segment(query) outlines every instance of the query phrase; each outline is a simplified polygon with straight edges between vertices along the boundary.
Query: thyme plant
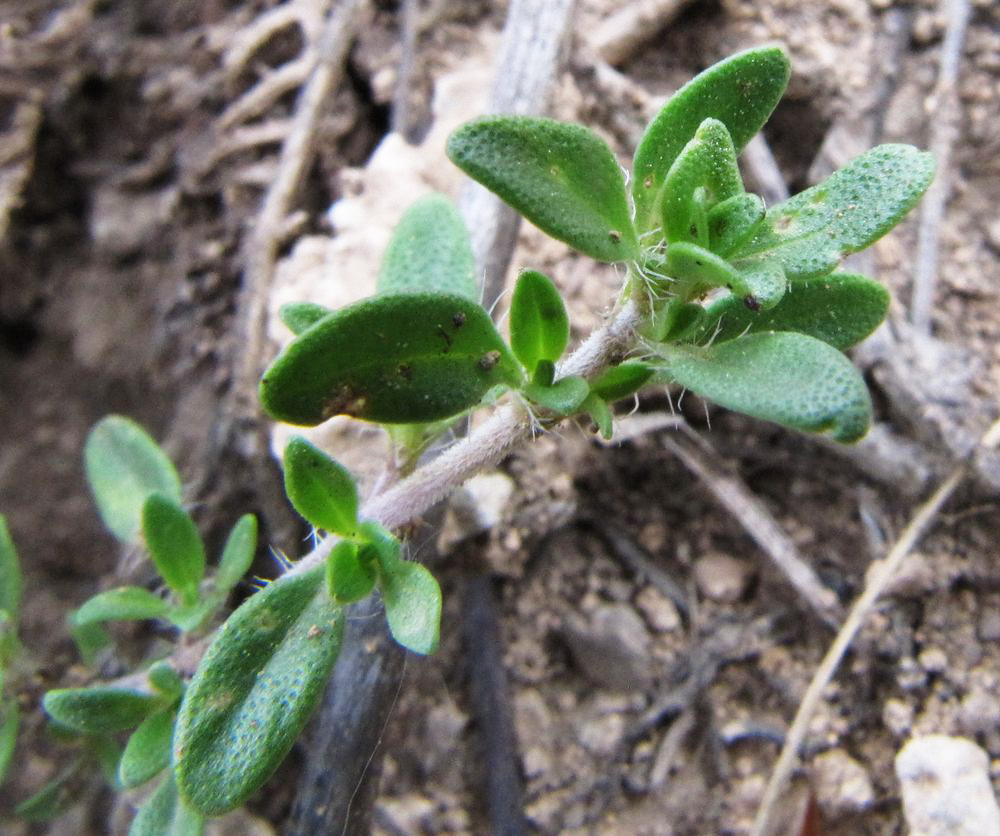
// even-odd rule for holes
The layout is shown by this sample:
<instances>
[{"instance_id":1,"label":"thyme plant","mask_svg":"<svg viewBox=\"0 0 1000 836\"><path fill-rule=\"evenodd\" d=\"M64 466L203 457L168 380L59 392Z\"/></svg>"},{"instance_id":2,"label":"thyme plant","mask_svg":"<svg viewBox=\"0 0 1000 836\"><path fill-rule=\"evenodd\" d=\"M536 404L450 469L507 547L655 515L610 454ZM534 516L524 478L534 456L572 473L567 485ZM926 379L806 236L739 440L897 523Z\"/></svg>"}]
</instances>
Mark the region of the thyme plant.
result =
<instances>
[{"instance_id":1,"label":"thyme plant","mask_svg":"<svg viewBox=\"0 0 1000 836\"><path fill-rule=\"evenodd\" d=\"M248 569L256 549L256 519L238 520L212 572L173 465L145 432L126 418L110 416L94 427L85 449L87 477L105 524L120 541L145 547L163 583L156 590L129 586L99 593L71 615L70 624L85 659L98 657L110 641L105 622L154 619L172 630L179 647L208 643L194 676L187 682L173 654L151 661L122 681L47 692L43 706L60 733L85 741L80 758L96 756L119 789L157 783L132 824L136 834L201 832L204 820L237 807L265 782L292 746L321 696L341 648L345 606L378 591L394 639L417 654L433 653L438 643L442 593L426 568L405 559L393 532L477 468L497 461L508 444L474 433L434 463L418 465L419 455L460 417L483 407L506 410L498 422L509 442L568 418L585 417L607 438L614 434L613 404L647 386L679 385L723 406L792 428L852 443L865 434L872 416L865 382L842 352L871 333L886 316L889 294L873 279L837 269L841 259L882 237L913 207L934 176L931 156L907 145L882 145L858 157L823 182L772 208L744 189L737 154L761 128L785 91L790 65L781 48L763 47L736 54L701 73L673 95L642 135L629 179L606 144L586 127L540 118L498 115L459 127L447 144L450 159L545 232L597 261L619 265L624 279L611 325L566 359L570 328L559 287L534 269L521 272L512 295L507 341L481 305L468 234L454 206L441 195L426 196L405 213L384 256L375 296L334 312L305 301L283 307L280 316L295 336L262 377L259 396L267 414L295 425L315 425L338 414L384 425L393 440L404 479L362 506L349 471L300 436L290 441L283 457L287 498L315 531L317 547L219 623L227 595ZM20 586L12 542L0 523L0 667L12 663ZM0 776L9 761L17 725L16 706L0 701ZM21 804L25 816L45 812L45 797Z\"/></svg>"}]
</instances>

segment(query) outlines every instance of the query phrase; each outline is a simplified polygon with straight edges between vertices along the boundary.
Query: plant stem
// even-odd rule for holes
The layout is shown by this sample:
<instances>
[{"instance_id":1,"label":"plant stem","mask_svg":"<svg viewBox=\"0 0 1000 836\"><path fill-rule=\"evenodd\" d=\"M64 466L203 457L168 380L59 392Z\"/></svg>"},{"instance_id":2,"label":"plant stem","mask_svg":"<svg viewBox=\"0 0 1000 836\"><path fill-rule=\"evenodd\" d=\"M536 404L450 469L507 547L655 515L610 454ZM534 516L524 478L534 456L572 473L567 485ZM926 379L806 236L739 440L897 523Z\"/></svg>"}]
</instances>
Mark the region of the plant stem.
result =
<instances>
[{"instance_id":1,"label":"plant stem","mask_svg":"<svg viewBox=\"0 0 1000 836\"><path fill-rule=\"evenodd\" d=\"M368 499L360 510L361 519L374 521L390 529L397 529L417 519L471 476L484 469L496 465L520 443L530 436L535 425L530 414L520 403L510 403L501 407L467 436L405 478ZM636 343L641 317L634 303L626 302L607 325L595 331L560 366L558 376L580 375L588 379L626 356ZM295 575L309 570L324 561L337 541L336 537L327 537L299 561L286 575Z\"/></svg>"}]
</instances>

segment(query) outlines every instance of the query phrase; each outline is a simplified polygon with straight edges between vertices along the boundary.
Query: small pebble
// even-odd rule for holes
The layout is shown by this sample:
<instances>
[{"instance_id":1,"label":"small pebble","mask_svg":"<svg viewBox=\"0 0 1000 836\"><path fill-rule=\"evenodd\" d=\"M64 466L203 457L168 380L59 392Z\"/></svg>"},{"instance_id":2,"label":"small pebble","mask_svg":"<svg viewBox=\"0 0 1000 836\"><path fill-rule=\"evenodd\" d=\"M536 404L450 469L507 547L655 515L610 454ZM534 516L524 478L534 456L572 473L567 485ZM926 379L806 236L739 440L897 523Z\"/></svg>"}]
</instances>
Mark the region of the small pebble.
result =
<instances>
[{"instance_id":1,"label":"small pebble","mask_svg":"<svg viewBox=\"0 0 1000 836\"><path fill-rule=\"evenodd\" d=\"M989 779L989 761L985 752L969 739L942 735L929 735L910 740L896 756L895 769L902 788L903 809L911 836L1000 836L1000 811Z\"/></svg>"},{"instance_id":2,"label":"small pebble","mask_svg":"<svg viewBox=\"0 0 1000 836\"><path fill-rule=\"evenodd\" d=\"M815 758L811 766L814 787L819 805L828 813L838 814L859 812L868 809L874 801L874 790L865 767L842 749L837 748L826 751Z\"/></svg>"},{"instance_id":3,"label":"small pebble","mask_svg":"<svg viewBox=\"0 0 1000 836\"><path fill-rule=\"evenodd\" d=\"M747 591L753 576L753 568L749 563L721 554L708 554L697 559L694 568L694 577L699 590L706 598L724 603L732 603L741 599Z\"/></svg>"},{"instance_id":4,"label":"small pebble","mask_svg":"<svg viewBox=\"0 0 1000 836\"><path fill-rule=\"evenodd\" d=\"M650 626L657 632L670 632L678 629L681 625L681 620L676 606L670 599L653 586L645 586L636 597L636 605Z\"/></svg>"}]
</instances>

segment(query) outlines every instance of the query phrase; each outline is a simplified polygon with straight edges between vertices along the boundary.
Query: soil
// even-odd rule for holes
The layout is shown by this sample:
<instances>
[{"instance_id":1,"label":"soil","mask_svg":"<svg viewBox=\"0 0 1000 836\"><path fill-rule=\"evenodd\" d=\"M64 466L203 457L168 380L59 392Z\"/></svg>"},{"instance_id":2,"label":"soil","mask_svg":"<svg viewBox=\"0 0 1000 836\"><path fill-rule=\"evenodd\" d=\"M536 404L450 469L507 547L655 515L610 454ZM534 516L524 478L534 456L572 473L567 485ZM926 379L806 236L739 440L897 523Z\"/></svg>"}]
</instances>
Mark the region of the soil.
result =
<instances>
[{"instance_id":1,"label":"soil","mask_svg":"<svg viewBox=\"0 0 1000 836\"><path fill-rule=\"evenodd\" d=\"M274 493L279 471L233 430L232 387L241 348L240 291L243 249L295 107L295 83L254 100L275 72L296 62L324 4L308 0L139 3L125 0L6 0L0 10L0 503L22 555L26 593L20 633L27 657L17 688L25 719L11 776L0 791L2 811L59 773L67 751L45 734L38 704L45 689L94 677L79 664L64 624L67 613L101 588L153 580L142 556L124 553L101 527L85 488L80 453L89 426L109 411L131 415L165 443L188 485L187 498L214 553L239 513L258 512L263 542L294 556L304 532ZM442 649L431 659L410 656L382 744L385 760L374 825L379 834L486 832L490 828L481 781L485 762L465 683L461 637L463 572L485 564L494 578L528 823L539 833L747 833L791 716L832 637L739 524L663 443L671 429L640 424L672 409L664 392L640 400L625 442L602 446L584 428L564 427L518 452L499 468L515 489L488 531L444 547L432 566L446 594ZM1000 6L975 0L960 66L950 194L942 226L934 334L968 374L958 380L932 361L922 374L925 390L942 394L952 424L901 409L865 351L879 420L918 447L933 471L924 483L883 480L821 443L684 398L680 412L769 510L844 606L954 458L953 427L981 434L1000 401L1000 133ZM909 736L934 732L970 737L987 751L995 790L1000 788L1000 503L986 478L962 486L867 623L814 716L785 811L791 823L814 806L822 834L899 833L905 828L892 759ZM738 49L774 39L787 45L793 64L792 85L764 133L793 192L875 142L931 143L937 66L948 17L935 2L718 0L691 3L618 67L630 99L618 99L596 66L589 34L624 2L579 0L566 70L556 79L553 115L594 125L626 162L651 107L699 70ZM381 0L350 54L347 71L320 126L317 156L298 199L268 303L274 344L286 339L272 313L292 298L339 305L370 292L381 248L408 200L433 187L456 195L461 179L443 158L443 137L485 105L506 3L424 3L434 22L418 39L405 128L411 143L389 133L401 47L398 3ZM567 293L576 338L588 333L607 311L618 277L523 224L513 265L547 270ZM116 800L96 776L80 776L69 811L45 826L3 821L4 832L124 833L134 799ZM916 215L876 246L867 265L895 294L893 318L905 319L913 283ZM227 821L232 832L281 832L304 751L300 747L243 817ZM317 434L369 479L371 432L334 421ZM164 638L140 629L118 631L122 651L98 672L115 677ZM629 549L662 570L673 587L634 571ZM684 704L645 723L650 708L687 687ZM257 38L276 8L295 19ZM272 577L278 568L263 547L254 571Z\"/></svg>"}]
</instances>

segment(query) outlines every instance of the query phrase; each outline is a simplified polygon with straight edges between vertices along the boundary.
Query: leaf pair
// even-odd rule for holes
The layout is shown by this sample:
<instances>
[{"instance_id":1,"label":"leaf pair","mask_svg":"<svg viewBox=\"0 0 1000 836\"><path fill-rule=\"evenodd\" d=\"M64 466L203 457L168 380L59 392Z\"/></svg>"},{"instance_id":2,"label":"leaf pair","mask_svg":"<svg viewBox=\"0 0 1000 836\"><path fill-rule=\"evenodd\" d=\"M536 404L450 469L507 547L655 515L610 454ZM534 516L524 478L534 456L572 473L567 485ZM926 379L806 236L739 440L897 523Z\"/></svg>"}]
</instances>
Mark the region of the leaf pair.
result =
<instances>
[{"instance_id":1,"label":"leaf pair","mask_svg":"<svg viewBox=\"0 0 1000 836\"><path fill-rule=\"evenodd\" d=\"M423 566L401 559L399 542L381 527L359 521L357 489L349 472L333 459L301 437L295 437L287 445L284 459L286 492L297 511L314 526L346 538L334 547L327 562L327 586L332 599L341 604L357 601L371 593L377 581L383 595L389 627L397 642L415 652L425 654L434 652L438 642L441 608L441 593L435 580Z\"/></svg>"},{"instance_id":2,"label":"leaf pair","mask_svg":"<svg viewBox=\"0 0 1000 836\"><path fill-rule=\"evenodd\" d=\"M500 197L545 232L602 262L634 261L640 254L639 233L656 226L659 203L668 200L672 225L689 224L689 207L673 206L673 195L662 197L664 182L675 160L707 119L717 120L733 143L733 153L741 149L765 122L786 88L790 66L783 51L769 46L739 53L707 69L676 93L647 128L634 157L632 193L635 209L634 224L623 175L613 153L599 137L583 127L533 117L497 116L475 120L459 128L448 141L448 153L453 162ZM728 196L734 171L712 170L711 176L719 187L718 200ZM700 138L716 150L722 134L710 127L711 136ZM689 192L677 200L688 201Z\"/></svg>"}]
</instances>

